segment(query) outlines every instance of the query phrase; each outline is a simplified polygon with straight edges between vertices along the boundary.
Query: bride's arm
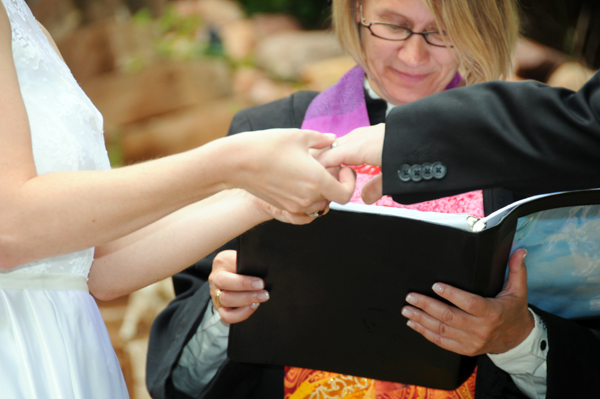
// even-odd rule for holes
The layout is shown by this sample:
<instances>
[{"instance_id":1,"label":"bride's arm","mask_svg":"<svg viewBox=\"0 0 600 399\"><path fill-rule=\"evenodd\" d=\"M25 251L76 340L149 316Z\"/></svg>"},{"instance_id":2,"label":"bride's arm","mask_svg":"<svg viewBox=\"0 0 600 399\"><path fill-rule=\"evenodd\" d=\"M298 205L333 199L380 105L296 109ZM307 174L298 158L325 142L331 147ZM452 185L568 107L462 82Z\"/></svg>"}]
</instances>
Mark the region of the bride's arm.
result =
<instances>
[{"instance_id":1,"label":"bride's arm","mask_svg":"<svg viewBox=\"0 0 600 399\"><path fill-rule=\"evenodd\" d=\"M137 165L106 171L52 173L38 176L34 164L28 119L20 91L12 56L10 24L4 9L0 8L0 122L0 269L8 269L27 262L103 244L124 236L153 222L184 206L194 203L221 190L236 187L243 188L272 203L295 212L303 211L312 212L324 207L323 197L339 202L345 202L351 193L349 186L343 186L327 173L307 152L308 147L324 147L331 144L332 139L318 133L282 131L244 134L217 140L207 145L184 153Z\"/></svg>"},{"instance_id":2,"label":"bride's arm","mask_svg":"<svg viewBox=\"0 0 600 399\"><path fill-rule=\"evenodd\" d=\"M280 211L244 191L235 189L221 192L209 198L181 209L123 238L96 248L95 258L88 281L91 292L100 299L109 300L128 293L177 273L218 248L228 241L254 226L274 217L281 220L298 224L307 223L315 219L303 213L295 214Z\"/></svg>"}]
</instances>

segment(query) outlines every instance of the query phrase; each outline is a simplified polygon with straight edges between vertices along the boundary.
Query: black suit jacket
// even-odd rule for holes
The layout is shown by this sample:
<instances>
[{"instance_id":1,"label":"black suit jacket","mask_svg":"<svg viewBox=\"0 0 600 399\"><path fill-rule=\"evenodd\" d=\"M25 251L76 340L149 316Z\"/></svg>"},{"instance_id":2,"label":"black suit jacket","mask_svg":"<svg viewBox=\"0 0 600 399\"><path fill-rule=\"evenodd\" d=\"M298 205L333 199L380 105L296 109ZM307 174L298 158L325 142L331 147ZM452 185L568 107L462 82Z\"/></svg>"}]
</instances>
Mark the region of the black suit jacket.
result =
<instances>
[{"instance_id":1,"label":"black suit jacket","mask_svg":"<svg viewBox=\"0 0 600 399\"><path fill-rule=\"evenodd\" d=\"M499 187L530 194L572 189L600 187L600 72L596 74L579 92L549 87L535 82L508 83L504 82L492 82L443 92L395 109L387 118L383 154L383 191L397 201L406 203L417 202L484 187ZM596 318L574 322L538 311L548 328L549 343L547 399L598 396L595 378L600 375L600 346L597 334L600 321ZM445 178L406 182L399 179L398 172L403 165L443 162L448 169ZM512 397L510 384L503 383L509 377L499 370L490 369L493 384L477 382L477 398ZM486 364L492 362L483 356L480 362L482 373Z\"/></svg>"},{"instance_id":2,"label":"black suit jacket","mask_svg":"<svg viewBox=\"0 0 600 399\"><path fill-rule=\"evenodd\" d=\"M596 74L579 92L549 87L535 82L492 82L446 91L397 108L387 117L383 154L383 191L402 203L412 203L488 187L501 187L514 191L531 194L581 188L600 187L600 72ZM412 165L439 162L446 164L447 172L445 178L403 182L396 172L404 165Z\"/></svg>"},{"instance_id":3,"label":"black suit jacket","mask_svg":"<svg viewBox=\"0 0 600 399\"><path fill-rule=\"evenodd\" d=\"M188 399L189 397L175 389L171 380L172 373L184 348L196 331L210 301L208 279L215 254L225 249L236 249L233 241L173 278L177 298L156 318L151 330L147 368L147 384L152 397L156 399ZM208 386L197 398L218 398L281 399L283 395L283 368L243 364L227 361L220 368ZM233 120L229 134L247 131L278 127L300 127L306 110L316 93L312 92L300 92L277 102L244 110L238 113ZM551 343L562 342L567 336L569 340L575 340L567 351L562 351L559 345L551 345L550 361L557 364L557 373L569 369L576 359L570 357L572 353L580 353L587 344L591 349L598 343L589 331L575 323L541 313L548 324ZM477 398L523 398L508 375L495 367L487 357L481 357L477 386ZM517 199L514 194L502 189L484 190L484 206L487 214ZM369 104L369 116L376 119L383 117L385 109L372 112L375 105ZM562 386L559 382L556 391L562 393ZM550 380L548 387L554 389Z\"/></svg>"}]
</instances>

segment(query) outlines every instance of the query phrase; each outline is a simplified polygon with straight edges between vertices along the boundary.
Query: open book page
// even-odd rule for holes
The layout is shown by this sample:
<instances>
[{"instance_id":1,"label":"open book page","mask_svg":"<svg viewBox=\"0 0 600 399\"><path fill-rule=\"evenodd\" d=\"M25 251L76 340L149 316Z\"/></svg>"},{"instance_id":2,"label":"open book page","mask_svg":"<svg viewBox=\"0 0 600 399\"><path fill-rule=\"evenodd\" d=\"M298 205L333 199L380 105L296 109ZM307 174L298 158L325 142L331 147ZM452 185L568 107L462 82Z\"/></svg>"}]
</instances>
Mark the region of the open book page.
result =
<instances>
[{"instance_id":1,"label":"open book page","mask_svg":"<svg viewBox=\"0 0 600 399\"><path fill-rule=\"evenodd\" d=\"M467 214L448 214L433 212L425 212L409 209L369 205L349 203L343 205L333 202L330 205L330 209L339 211L374 214L392 216L403 217L409 219L419 220L427 222L456 228L468 231L473 231L468 219L473 217Z\"/></svg>"},{"instance_id":2,"label":"open book page","mask_svg":"<svg viewBox=\"0 0 600 399\"><path fill-rule=\"evenodd\" d=\"M350 203L342 205L334 202L330 203L330 209L349 212L366 213L401 217L452 227L467 231L480 231L487 227L491 227L496 225L502 221L506 216L518 206L527 202L552 195L558 193L552 193L533 196L513 203L496 211L484 218L479 219L467 214L447 214L435 212L425 212L409 209L359 204ZM476 227L474 228L475 223L477 223Z\"/></svg>"},{"instance_id":3,"label":"open book page","mask_svg":"<svg viewBox=\"0 0 600 399\"><path fill-rule=\"evenodd\" d=\"M560 192L556 192L554 193L542 194L529 197L512 203L492 213L484 218L486 225L490 227L494 226L501 222L509 213L522 204L526 203L542 198L562 193Z\"/></svg>"},{"instance_id":4,"label":"open book page","mask_svg":"<svg viewBox=\"0 0 600 399\"><path fill-rule=\"evenodd\" d=\"M402 217L456 228L467 231L480 231L487 227L491 227L496 225L502 221L506 216L518 206L527 202L552 195L558 193L551 193L534 196L518 201L496 211L484 218L479 219L467 214L448 214L433 212L425 212L409 209L358 204L350 203L342 205L334 202L330 203L330 209L349 212L366 213Z\"/></svg>"},{"instance_id":5,"label":"open book page","mask_svg":"<svg viewBox=\"0 0 600 399\"><path fill-rule=\"evenodd\" d=\"M498 224L509 214L518 207L523 204L543 198L561 194L566 192L556 192L554 193L542 194L529 197L510 204L498 210L483 218L479 219L467 214L445 214L434 212L424 212L406 209L349 203L344 205L332 202L329 208L341 211L365 213L394 216L418 220L461 229L467 231L480 231L486 228L492 227ZM600 192L600 189L592 190L580 190L583 191Z\"/></svg>"},{"instance_id":6,"label":"open book page","mask_svg":"<svg viewBox=\"0 0 600 399\"><path fill-rule=\"evenodd\" d=\"M542 309L566 318L595 316L600 315L600 235L600 205L589 205L550 209L519 218L513 244L513 249L526 248L528 252L526 261L528 272L528 299L530 303Z\"/></svg>"}]
</instances>

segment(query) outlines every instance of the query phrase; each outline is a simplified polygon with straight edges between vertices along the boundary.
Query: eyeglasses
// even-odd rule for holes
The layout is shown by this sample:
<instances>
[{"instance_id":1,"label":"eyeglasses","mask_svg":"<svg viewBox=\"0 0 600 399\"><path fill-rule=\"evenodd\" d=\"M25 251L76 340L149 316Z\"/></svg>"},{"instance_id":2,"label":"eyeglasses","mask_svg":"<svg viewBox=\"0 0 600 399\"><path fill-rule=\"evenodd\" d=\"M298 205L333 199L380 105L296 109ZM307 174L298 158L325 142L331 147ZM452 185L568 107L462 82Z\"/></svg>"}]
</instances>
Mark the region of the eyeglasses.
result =
<instances>
[{"instance_id":1,"label":"eyeglasses","mask_svg":"<svg viewBox=\"0 0 600 399\"><path fill-rule=\"evenodd\" d=\"M404 41L410 38L413 34L417 35L421 35L428 44L437 47L454 47L450 42L445 32L436 31L416 32L413 31L409 28L403 26L382 22L371 22L367 24L363 16L362 5L360 5L361 21L361 25L367 28L373 36L386 40L395 41Z\"/></svg>"}]
</instances>

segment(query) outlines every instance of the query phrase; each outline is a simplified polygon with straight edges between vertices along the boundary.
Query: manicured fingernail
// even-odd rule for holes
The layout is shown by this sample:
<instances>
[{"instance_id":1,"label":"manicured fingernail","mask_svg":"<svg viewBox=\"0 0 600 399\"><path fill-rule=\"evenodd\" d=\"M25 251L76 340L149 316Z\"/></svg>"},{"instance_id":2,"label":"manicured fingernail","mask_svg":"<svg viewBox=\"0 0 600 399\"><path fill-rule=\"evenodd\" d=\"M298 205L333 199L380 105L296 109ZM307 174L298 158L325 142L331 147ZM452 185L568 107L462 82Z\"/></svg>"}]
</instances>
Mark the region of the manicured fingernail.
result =
<instances>
[{"instance_id":1,"label":"manicured fingernail","mask_svg":"<svg viewBox=\"0 0 600 399\"><path fill-rule=\"evenodd\" d=\"M257 297L259 300L264 301L269 300L269 293L266 291L265 291L258 294Z\"/></svg>"},{"instance_id":2,"label":"manicured fingernail","mask_svg":"<svg viewBox=\"0 0 600 399\"><path fill-rule=\"evenodd\" d=\"M263 289L264 287L264 281L259 279L252 282L252 287L256 289Z\"/></svg>"},{"instance_id":3,"label":"manicured fingernail","mask_svg":"<svg viewBox=\"0 0 600 399\"><path fill-rule=\"evenodd\" d=\"M413 312L408 308L403 308L402 311L402 315L408 318L412 317L413 316Z\"/></svg>"},{"instance_id":4,"label":"manicured fingernail","mask_svg":"<svg viewBox=\"0 0 600 399\"><path fill-rule=\"evenodd\" d=\"M411 320L408 320L407 322L407 326L411 328L414 328L415 323Z\"/></svg>"},{"instance_id":5,"label":"manicured fingernail","mask_svg":"<svg viewBox=\"0 0 600 399\"><path fill-rule=\"evenodd\" d=\"M522 257L522 261L524 261L528 254L528 251L525 249L523 249L524 252Z\"/></svg>"},{"instance_id":6,"label":"manicured fingernail","mask_svg":"<svg viewBox=\"0 0 600 399\"><path fill-rule=\"evenodd\" d=\"M259 303L253 303L249 306L253 309L259 308L257 307L261 304Z\"/></svg>"},{"instance_id":7,"label":"manicured fingernail","mask_svg":"<svg viewBox=\"0 0 600 399\"><path fill-rule=\"evenodd\" d=\"M432 286L433 291L439 294L443 293L444 289L443 288L440 284L436 283Z\"/></svg>"},{"instance_id":8,"label":"manicured fingernail","mask_svg":"<svg viewBox=\"0 0 600 399\"><path fill-rule=\"evenodd\" d=\"M410 294L408 294L406 298L406 300L408 303L415 304L417 303L417 298L414 296Z\"/></svg>"}]
</instances>

